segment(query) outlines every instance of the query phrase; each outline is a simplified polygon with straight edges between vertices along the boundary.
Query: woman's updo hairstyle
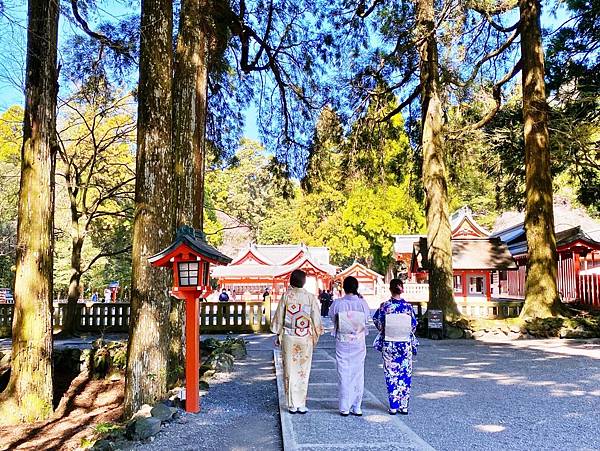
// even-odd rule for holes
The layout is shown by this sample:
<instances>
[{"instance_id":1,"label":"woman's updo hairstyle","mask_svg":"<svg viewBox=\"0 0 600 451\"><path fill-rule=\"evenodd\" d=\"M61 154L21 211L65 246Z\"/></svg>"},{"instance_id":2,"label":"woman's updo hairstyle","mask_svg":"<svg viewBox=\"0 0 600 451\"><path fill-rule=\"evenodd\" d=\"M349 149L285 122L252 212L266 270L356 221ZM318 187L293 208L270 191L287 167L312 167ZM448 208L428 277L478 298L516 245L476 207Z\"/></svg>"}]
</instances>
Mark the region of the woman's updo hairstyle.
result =
<instances>
[{"instance_id":1,"label":"woman's updo hairstyle","mask_svg":"<svg viewBox=\"0 0 600 451\"><path fill-rule=\"evenodd\" d=\"M300 270L293 270L290 276L290 284L292 287L299 288L303 288L306 282L306 274L304 271Z\"/></svg>"},{"instance_id":2,"label":"woman's updo hairstyle","mask_svg":"<svg viewBox=\"0 0 600 451\"><path fill-rule=\"evenodd\" d=\"M344 279L343 284L343 288L346 294L353 294L358 296L358 291L359 283L357 279L355 277L349 276Z\"/></svg>"},{"instance_id":3,"label":"woman's updo hairstyle","mask_svg":"<svg viewBox=\"0 0 600 451\"><path fill-rule=\"evenodd\" d=\"M389 288L392 295L399 295L403 293L404 291L403 285L404 285L402 280L398 279L392 279L390 282L390 288Z\"/></svg>"}]
</instances>

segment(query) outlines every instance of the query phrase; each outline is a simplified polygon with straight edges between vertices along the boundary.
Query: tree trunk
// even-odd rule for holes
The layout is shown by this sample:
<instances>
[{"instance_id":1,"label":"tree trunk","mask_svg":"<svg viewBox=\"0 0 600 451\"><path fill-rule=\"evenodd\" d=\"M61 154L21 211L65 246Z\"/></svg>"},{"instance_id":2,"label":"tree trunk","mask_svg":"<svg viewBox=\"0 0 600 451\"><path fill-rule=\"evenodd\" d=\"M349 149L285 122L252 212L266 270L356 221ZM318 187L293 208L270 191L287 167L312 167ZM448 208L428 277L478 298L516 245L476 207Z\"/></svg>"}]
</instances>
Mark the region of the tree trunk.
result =
<instances>
[{"instance_id":1,"label":"tree trunk","mask_svg":"<svg viewBox=\"0 0 600 451\"><path fill-rule=\"evenodd\" d=\"M56 145L57 47L59 8L58 0L30 0L28 7L28 25L26 75L26 102L24 118L20 190L19 194L15 286L15 305L12 334L12 353L11 376L7 387L0 399L0 423L31 422L48 418L52 413L53 392L52 387L53 370L52 365L52 309L54 169Z\"/></svg>"},{"instance_id":2,"label":"tree trunk","mask_svg":"<svg viewBox=\"0 0 600 451\"><path fill-rule=\"evenodd\" d=\"M204 19L207 13L207 0L183 0L181 6L178 37L175 60L175 67L173 87L173 149L175 156L175 182L176 186L175 213L176 227L183 225L190 225L199 230L203 229L203 210L205 139L207 103L208 67L208 54L207 29ZM169 364L169 383L175 383L181 374L184 367L184 330L185 310L184 301L176 300L172 304L170 319L171 329Z\"/></svg>"},{"instance_id":3,"label":"tree trunk","mask_svg":"<svg viewBox=\"0 0 600 451\"><path fill-rule=\"evenodd\" d=\"M521 314L521 318L544 317L557 315L562 309L557 288L557 255L554 231L552 178L551 179L548 127L548 108L546 100L544 74L544 57L541 36L540 18L541 10L539 0L520 0L521 54L523 66L522 81L525 154L526 172L526 207L525 226L529 256L525 292L525 304Z\"/></svg>"},{"instance_id":4,"label":"tree trunk","mask_svg":"<svg viewBox=\"0 0 600 451\"><path fill-rule=\"evenodd\" d=\"M173 155L171 147L172 116L172 2L168 0L143 0L141 14L140 73L138 105L137 167L135 200L136 204L133 229L131 314L125 397L125 414L130 415L146 403L151 404L165 396L167 387L167 369L169 342L170 289L172 282L171 270L151 267L147 259L169 245L173 237Z\"/></svg>"},{"instance_id":5,"label":"tree trunk","mask_svg":"<svg viewBox=\"0 0 600 451\"><path fill-rule=\"evenodd\" d=\"M443 310L446 319L454 319L460 316L453 295L453 279L451 233L448 208L448 198L444 149L442 141L442 130L443 124L439 80L438 55L435 28L434 0L416 0L417 32L420 39L419 45L422 118L423 178L426 208L429 273L429 308Z\"/></svg>"},{"instance_id":6,"label":"tree trunk","mask_svg":"<svg viewBox=\"0 0 600 451\"><path fill-rule=\"evenodd\" d=\"M76 333L77 327L77 316L78 302L81 295L81 284L80 286L82 271L82 251L84 239L78 232L78 224L72 224L76 228L72 232L71 273L69 284L66 307L64 311L63 324L60 332L61 337L72 336Z\"/></svg>"}]
</instances>

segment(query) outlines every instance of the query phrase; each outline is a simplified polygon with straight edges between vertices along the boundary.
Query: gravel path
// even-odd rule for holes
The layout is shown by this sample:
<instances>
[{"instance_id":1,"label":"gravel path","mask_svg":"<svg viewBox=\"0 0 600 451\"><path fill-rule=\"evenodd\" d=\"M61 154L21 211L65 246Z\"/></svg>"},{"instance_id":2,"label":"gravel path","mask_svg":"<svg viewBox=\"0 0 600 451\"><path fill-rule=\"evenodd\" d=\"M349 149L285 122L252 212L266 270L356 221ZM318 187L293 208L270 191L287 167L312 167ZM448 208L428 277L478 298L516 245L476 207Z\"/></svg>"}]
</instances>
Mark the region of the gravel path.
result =
<instances>
[{"instance_id":1,"label":"gravel path","mask_svg":"<svg viewBox=\"0 0 600 451\"><path fill-rule=\"evenodd\" d=\"M152 443L140 445L136 449L140 450L215 451L233 450L238 451L280 451L282 447L276 383L273 363L272 336L250 336L243 336L248 342L248 357L244 360L236 361L233 372L229 374L221 374L211 380L208 394L201 399L202 411L198 414L185 414L160 432Z\"/></svg>"}]
</instances>

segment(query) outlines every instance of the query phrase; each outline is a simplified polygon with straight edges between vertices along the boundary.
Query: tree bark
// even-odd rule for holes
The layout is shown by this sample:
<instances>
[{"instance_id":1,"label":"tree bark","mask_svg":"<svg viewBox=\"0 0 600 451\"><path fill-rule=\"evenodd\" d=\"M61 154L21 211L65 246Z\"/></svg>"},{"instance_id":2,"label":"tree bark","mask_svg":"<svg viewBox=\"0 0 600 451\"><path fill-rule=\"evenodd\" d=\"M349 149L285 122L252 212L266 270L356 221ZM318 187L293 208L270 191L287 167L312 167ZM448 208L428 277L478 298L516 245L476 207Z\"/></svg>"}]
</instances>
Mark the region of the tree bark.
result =
<instances>
[{"instance_id":1,"label":"tree bark","mask_svg":"<svg viewBox=\"0 0 600 451\"><path fill-rule=\"evenodd\" d=\"M442 131L443 124L440 92L437 42L436 37L434 0L416 0L417 30L419 41L418 49L420 57L419 67L420 71L422 117L423 179L425 194L425 207L426 211L429 272L429 308L442 310L446 319L455 319L460 316L453 295L453 281L451 231L449 220L448 194L445 159Z\"/></svg>"},{"instance_id":2,"label":"tree bark","mask_svg":"<svg viewBox=\"0 0 600 451\"><path fill-rule=\"evenodd\" d=\"M543 317L556 316L562 309L557 288L557 255L554 228L552 179L550 169L550 160L548 126L548 107L546 99L544 75L544 55L542 46L540 21L541 7L539 0L520 0L521 56L523 67L522 79L524 132L526 175L526 207L525 226L529 255L525 291L525 304L521 314L522 318Z\"/></svg>"},{"instance_id":3,"label":"tree bark","mask_svg":"<svg viewBox=\"0 0 600 451\"><path fill-rule=\"evenodd\" d=\"M84 238L75 233L72 237L71 262L71 274L68 291L66 307L64 311L63 323L60 334L62 337L67 336L73 336L77 330L77 316L78 302L81 294L82 257L82 253Z\"/></svg>"},{"instance_id":4,"label":"tree bark","mask_svg":"<svg viewBox=\"0 0 600 451\"><path fill-rule=\"evenodd\" d=\"M71 177L68 173L67 180L70 201L71 221L71 237L72 241L71 248L71 274L67 297L67 304L64 313L63 322L60 334L61 337L73 336L76 332L77 326L76 322L78 303L81 293L81 287L80 283L82 274L82 252L84 241L84 237L81 232L80 219L77 202L77 195L73 190Z\"/></svg>"},{"instance_id":5,"label":"tree bark","mask_svg":"<svg viewBox=\"0 0 600 451\"><path fill-rule=\"evenodd\" d=\"M167 387L167 375L170 301L169 290L172 284L171 270L151 267L147 259L169 245L173 237L173 185L172 120L172 2L168 0L143 0L141 11L140 72L138 106L138 128L136 188L135 199L136 203L133 230L132 271L131 314L125 397L125 414L130 415L146 403L151 404L165 396Z\"/></svg>"},{"instance_id":6,"label":"tree bark","mask_svg":"<svg viewBox=\"0 0 600 451\"><path fill-rule=\"evenodd\" d=\"M203 229L203 208L205 141L207 106L208 68L208 49L206 21L208 0L183 0L181 5L178 38L175 59L175 68L173 86L173 149L175 156L175 227L190 225L199 230ZM184 368L184 345L185 337L184 330L185 310L184 301L177 300L172 303L170 319L171 334L169 364L169 383L175 383Z\"/></svg>"},{"instance_id":7,"label":"tree bark","mask_svg":"<svg viewBox=\"0 0 600 451\"><path fill-rule=\"evenodd\" d=\"M0 398L0 423L31 422L48 418L52 413L53 392L52 387L52 356L53 344L52 311L54 168L57 144L56 136L57 60L57 48L59 5L57 0L30 0L28 6L28 25L26 75L26 88L20 189L19 193L15 284L15 306L12 330L12 353L11 376L7 387Z\"/></svg>"}]
</instances>

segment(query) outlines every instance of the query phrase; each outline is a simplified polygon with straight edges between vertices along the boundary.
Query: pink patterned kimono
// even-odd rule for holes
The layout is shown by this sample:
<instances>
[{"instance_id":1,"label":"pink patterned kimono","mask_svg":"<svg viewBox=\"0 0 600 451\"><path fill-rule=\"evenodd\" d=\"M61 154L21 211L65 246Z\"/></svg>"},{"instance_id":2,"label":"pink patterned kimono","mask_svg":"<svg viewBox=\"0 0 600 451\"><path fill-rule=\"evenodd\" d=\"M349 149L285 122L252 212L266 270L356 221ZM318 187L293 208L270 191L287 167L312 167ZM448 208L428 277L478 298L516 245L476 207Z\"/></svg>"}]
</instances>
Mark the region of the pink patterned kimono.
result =
<instances>
[{"instance_id":1,"label":"pink patterned kimono","mask_svg":"<svg viewBox=\"0 0 600 451\"><path fill-rule=\"evenodd\" d=\"M271 331L278 335L281 348L284 376L284 383L289 409L295 409L305 407L311 366L313 349L323 331L320 313L320 304L315 296L302 288L290 287L283 296L272 319Z\"/></svg>"}]
</instances>

